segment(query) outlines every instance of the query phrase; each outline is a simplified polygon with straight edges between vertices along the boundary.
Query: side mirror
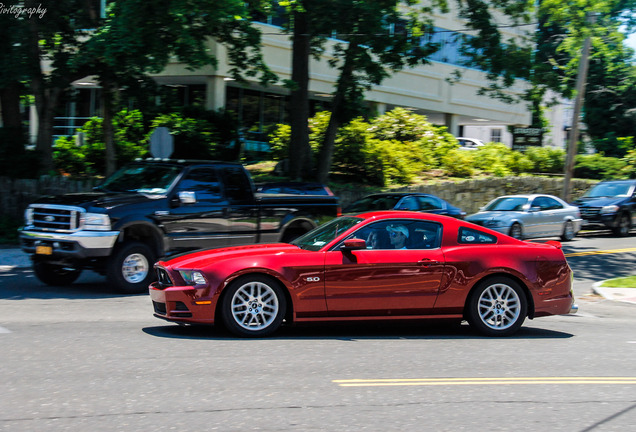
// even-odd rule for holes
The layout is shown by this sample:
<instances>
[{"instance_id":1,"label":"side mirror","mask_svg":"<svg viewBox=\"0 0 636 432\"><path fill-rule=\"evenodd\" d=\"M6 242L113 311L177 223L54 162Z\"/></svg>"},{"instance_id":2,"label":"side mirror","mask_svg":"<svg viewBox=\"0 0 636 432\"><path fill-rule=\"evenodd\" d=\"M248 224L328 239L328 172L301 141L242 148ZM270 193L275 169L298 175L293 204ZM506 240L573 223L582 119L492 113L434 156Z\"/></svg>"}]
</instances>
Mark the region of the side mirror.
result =
<instances>
[{"instance_id":1,"label":"side mirror","mask_svg":"<svg viewBox=\"0 0 636 432\"><path fill-rule=\"evenodd\" d=\"M529 212L537 212L541 211L541 207L535 206L533 206L529 208Z\"/></svg>"},{"instance_id":2,"label":"side mirror","mask_svg":"<svg viewBox=\"0 0 636 432\"><path fill-rule=\"evenodd\" d=\"M345 240L343 246L341 246L341 250L345 252L349 252L355 250L362 250L366 249L366 241L363 239L352 238L354 239L351 239Z\"/></svg>"},{"instance_id":3,"label":"side mirror","mask_svg":"<svg viewBox=\"0 0 636 432\"><path fill-rule=\"evenodd\" d=\"M197 202L195 192L191 191L182 191L178 193L178 197L181 204L193 204Z\"/></svg>"}]
</instances>

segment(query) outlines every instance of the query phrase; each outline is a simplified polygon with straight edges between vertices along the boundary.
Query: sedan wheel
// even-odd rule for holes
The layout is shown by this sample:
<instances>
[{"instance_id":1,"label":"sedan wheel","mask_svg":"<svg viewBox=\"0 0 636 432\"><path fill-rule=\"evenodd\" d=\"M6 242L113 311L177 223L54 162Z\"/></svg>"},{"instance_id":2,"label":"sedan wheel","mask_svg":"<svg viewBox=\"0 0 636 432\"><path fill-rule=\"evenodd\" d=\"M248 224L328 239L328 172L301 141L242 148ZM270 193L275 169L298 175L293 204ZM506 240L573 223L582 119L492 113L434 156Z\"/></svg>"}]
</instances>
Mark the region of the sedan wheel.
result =
<instances>
[{"instance_id":1,"label":"sedan wheel","mask_svg":"<svg viewBox=\"0 0 636 432\"><path fill-rule=\"evenodd\" d=\"M512 237L521 240L522 238L522 229L520 224L518 223L514 223L510 229L509 234Z\"/></svg>"},{"instance_id":2,"label":"sedan wheel","mask_svg":"<svg viewBox=\"0 0 636 432\"><path fill-rule=\"evenodd\" d=\"M519 285L512 280L505 277L495 277L480 284L469 298L467 310L467 319L472 326L481 333L488 336L507 336L516 332L522 325L527 314L527 300L525 294Z\"/></svg>"},{"instance_id":3,"label":"sedan wheel","mask_svg":"<svg viewBox=\"0 0 636 432\"><path fill-rule=\"evenodd\" d=\"M242 337L256 337L269 335L275 331L281 324L285 315L286 307L286 301L283 291L276 282L268 278L260 276L249 276L235 281L229 288L223 299L222 308L222 320L230 332Z\"/></svg>"},{"instance_id":4,"label":"sedan wheel","mask_svg":"<svg viewBox=\"0 0 636 432\"><path fill-rule=\"evenodd\" d=\"M575 236L574 227L573 223L570 221L566 221L564 225L563 232L561 236L562 241L568 241L572 240Z\"/></svg>"}]
</instances>

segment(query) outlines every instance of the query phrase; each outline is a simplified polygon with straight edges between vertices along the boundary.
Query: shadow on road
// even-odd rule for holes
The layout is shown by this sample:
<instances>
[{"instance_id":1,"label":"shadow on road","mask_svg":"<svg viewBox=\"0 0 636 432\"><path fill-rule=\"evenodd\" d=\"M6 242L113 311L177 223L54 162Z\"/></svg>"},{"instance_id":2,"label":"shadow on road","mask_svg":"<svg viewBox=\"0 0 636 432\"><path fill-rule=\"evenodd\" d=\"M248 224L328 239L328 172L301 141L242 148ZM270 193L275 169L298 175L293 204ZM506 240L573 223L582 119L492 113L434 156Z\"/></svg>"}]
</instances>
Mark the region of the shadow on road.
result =
<instances>
[{"instance_id":1,"label":"shadow on road","mask_svg":"<svg viewBox=\"0 0 636 432\"><path fill-rule=\"evenodd\" d=\"M467 324L430 322L400 323L378 322L365 324L357 323L324 323L304 324L288 327L283 327L268 339L283 340L325 339L332 340L353 341L365 339L420 339L425 340L448 339L477 339L494 340L495 338L484 337L475 332ZM208 326L193 326L163 325L165 326L146 327L142 329L145 333L155 337L200 340L240 340L222 327ZM532 327L523 327L514 336L503 338L499 340L540 339L566 339L575 336L567 333ZM253 339L245 338L246 342L263 339Z\"/></svg>"},{"instance_id":2,"label":"shadow on road","mask_svg":"<svg viewBox=\"0 0 636 432\"><path fill-rule=\"evenodd\" d=\"M0 273L0 299L11 300L34 299L88 299L107 298L130 297L130 295L125 295L117 293L106 283L105 278L95 273L88 271L84 272L76 282L68 286L49 286L39 281L34 275L32 269L24 268L18 268L8 271L4 271Z\"/></svg>"}]
</instances>

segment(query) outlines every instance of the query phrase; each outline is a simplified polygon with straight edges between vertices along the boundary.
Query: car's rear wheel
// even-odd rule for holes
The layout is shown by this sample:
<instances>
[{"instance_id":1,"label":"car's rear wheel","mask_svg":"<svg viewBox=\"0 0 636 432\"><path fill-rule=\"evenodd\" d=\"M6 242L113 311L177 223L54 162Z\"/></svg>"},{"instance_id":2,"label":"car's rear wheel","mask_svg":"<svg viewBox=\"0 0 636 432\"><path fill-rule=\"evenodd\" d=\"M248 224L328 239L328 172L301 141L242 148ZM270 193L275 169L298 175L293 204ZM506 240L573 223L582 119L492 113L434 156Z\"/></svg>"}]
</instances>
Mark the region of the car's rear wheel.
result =
<instances>
[{"instance_id":1,"label":"car's rear wheel","mask_svg":"<svg viewBox=\"0 0 636 432\"><path fill-rule=\"evenodd\" d=\"M613 233L617 236L621 237L625 237L629 235L631 227L631 216L627 213L622 213L619 217L617 225L613 230Z\"/></svg>"},{"instance_id":2,"label":"car's rear wheel","mask_svg":"<svg viewBox=\"0 0 636 432\"><path fill-rule=\"evenodd\" d=\"M574 224L570 221L566 221L564 225L563 230L561 237L562 241L568 241L572 240L575 236L576 234L574 231Z\"/></svg>"},{"instance_id":3,"label":"car's rear wheel","mask_svg":"<svg viewBox=\"0 0 636 432\"><path fill-rule=\"evenodd\" d=\"M481 333L488 336L509 336L519 330L527 315L527 299L525 293L518 283L507 277L495 277L486 280L479 284L469 298L467 305L467 319L471 326Z\"/></svg>"},{"instance_id":4,"label":"car's rear wheel","mask_svg":"<svg viewBox=\"0 0 636 432\"><path fill-rule=\"evenodd\" d=\"M260 337L269 335L279 328L285 315L286 307L286 299L283 291L276 281L260 275L241 277L228 287L222 301L222 320L228 330L238 336L245 337Z\"/></svg>"},{"instance_id":5,"label":"car's rear wheel","mask_svg":"<svg viewBox=\"0 0 636 432\"><path fill-rule=\"evenodd\" d=\"M521 240L523 235L522 228L520 224L518 223L514 223L511 227L509 233L510 236L517 239Z\"/></svg>"},{"instance_id":6,"label":"car's rear wheel","mask_svg":"<svg viewBox=\"0 0 636 432\"><path fill-rule=\"evenodd\" d=\"M35 261L33 264L34 273L39 280L48 285L55 286L66 286L72 284L81 275L81 270L75 268L39 261Z\"/></svg>"}]
</instances>

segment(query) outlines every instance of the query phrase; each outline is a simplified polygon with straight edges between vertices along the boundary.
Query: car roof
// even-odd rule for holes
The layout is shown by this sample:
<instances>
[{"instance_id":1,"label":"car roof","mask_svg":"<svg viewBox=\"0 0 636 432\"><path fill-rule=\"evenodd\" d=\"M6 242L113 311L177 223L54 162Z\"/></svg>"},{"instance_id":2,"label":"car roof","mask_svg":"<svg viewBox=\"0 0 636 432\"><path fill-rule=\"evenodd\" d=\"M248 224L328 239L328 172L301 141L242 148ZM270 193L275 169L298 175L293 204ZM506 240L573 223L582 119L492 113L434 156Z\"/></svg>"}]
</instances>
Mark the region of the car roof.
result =
<instances>
[{"instance_id":1,"label":"car roof","mask_svg":"<svg viewBox=\"0 0 636 432\"><path fill-rule=\"evenodd\" d=\"M552 195L546 194L516 194L512 195L506 195L500 196L494 199L503 198L523 198L532 199L538 197L542 197L559 198Z\"/></svg>"},{"instance_id":2,"label":"car roof","mask_svg":"<svg viewBox=\"0 0 636 432\"><path fill-rule=\"evenodd\" d=\"M200 165L223 165L242 166L242 163L211 160L204 160L182 159L158 158L149 158L143 159L139 158L132 162L134 164L163 164L183 166Z\"/></svg>"},{"instance_id":3,"label":"car roof","mask_svg":"<svg viewBox=\"0 0 636 432\"><path fill-rule=\"evenodd\" d=\"M370 197L393 196L432 196L438 198L440 198L433 194L418 192L382 192L378 193L374 193L366 196L362 198L362 199Z\"/></svg>"}]
</instances>

